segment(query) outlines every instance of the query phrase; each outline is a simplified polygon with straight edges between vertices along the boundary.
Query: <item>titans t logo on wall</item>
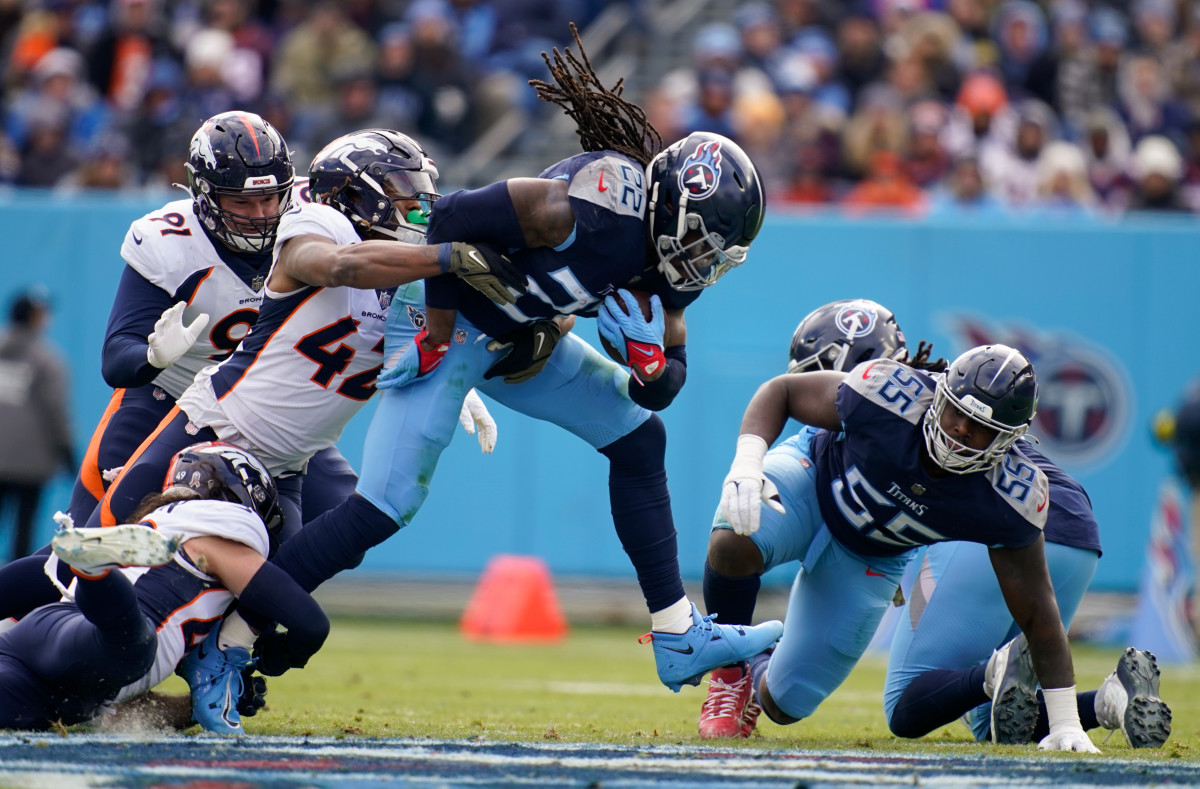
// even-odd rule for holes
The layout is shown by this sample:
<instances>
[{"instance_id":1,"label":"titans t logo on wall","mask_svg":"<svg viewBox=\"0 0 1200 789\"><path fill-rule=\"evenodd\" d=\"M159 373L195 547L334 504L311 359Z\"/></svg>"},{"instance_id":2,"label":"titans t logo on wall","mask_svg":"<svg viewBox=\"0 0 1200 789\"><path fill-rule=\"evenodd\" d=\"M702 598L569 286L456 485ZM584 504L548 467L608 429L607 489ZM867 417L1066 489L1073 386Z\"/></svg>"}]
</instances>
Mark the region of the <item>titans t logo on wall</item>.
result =
<instances>
[{"instance_id":1,"label":"titans t logo on wall","mask_svg":"<svg viewBox=\"0 0 1200 789\"><path fill-rule=\"evenodd\" d=\"M1001 343L1017 348L1031 360L1037 373L1039 388L1038 410L1030 432L1040 440L1050 458L1074 470L1100 465L1112 459L1128 440L1133 410L1133 392L1128 373L1114 355L1082 338L1065 333L1043 332L1010 326L986 326L979 319L958 317L954 321L962 350L984 344Z\"/></svg>"}]
</instances>

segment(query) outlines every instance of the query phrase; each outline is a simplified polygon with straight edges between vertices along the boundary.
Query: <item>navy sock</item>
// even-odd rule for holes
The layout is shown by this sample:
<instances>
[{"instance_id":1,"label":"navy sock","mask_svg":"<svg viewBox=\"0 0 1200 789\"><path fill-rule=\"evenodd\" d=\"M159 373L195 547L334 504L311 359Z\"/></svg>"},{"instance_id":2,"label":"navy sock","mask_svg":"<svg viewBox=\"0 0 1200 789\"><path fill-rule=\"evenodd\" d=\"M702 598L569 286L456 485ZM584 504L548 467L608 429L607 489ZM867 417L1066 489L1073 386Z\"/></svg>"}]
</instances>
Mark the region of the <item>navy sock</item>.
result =
<instances>
[{"instance_id":1,"label":"navy sock","mask_svg":"<svg viewBox=\"0 0 1200 789\"><path fill-rule=\"evenodd\" d=\"M757 596L761 586L761 577L755 574L741 577L736 577L723 575L712 569L706 559L703 580L703 591L705 606L708 613L718 615L718 622L725 624L751 624Z\"/></svg>"},{"instance_id":2,"label":"navy sock","mask_svg":"<svg viewBox=\"0 0 1200 789\"><path fill-rule=\"evenodd\" d=\"M399 527L395 521L360 495L355 494L340 505L322 514L304 526L297 535L283 542L272 561L287 572L306 591L311 592L323 582L342 570L355 566L361 560L363 552L381 543L398 531Z\"/></svg>"},{"instance_id":3,"label":"navy sock","mask_svg":"<svg viewBox=\"0 0 1200 789\"><path fill-rule=\"evenodd\" d=\"M336 507L323 513L307 524L295 535L283 542L271 561L286 572L306 591L310 593L322 583L341 571L357 566L362 560L365 551L381 543L398 531L399 525L362 496L355 494ZM247 623L260 633L273 624L246 608L241 612Z\"/></svg>"},{"instance_id":4,"label":"navy sock","mask_svg":"<svg viewBox=\"0 0 1200 789\"><path fill-rule=\"evenodd\" d=\"M618 536L635 569L647 606L651 612L662 610L683 598L685 594L679 571L676 535L671 511L665 466L666 432L661 419L653 414L648 420L628 435L598 450L610 460L610 499L612 515Z\"/></svg>"},{"instance_id":5,"label":"navy sock","mask_svg":"<svg viewBox=\"0 0 1200 789\"><path fill-rule=\"evenodd\" d=\"M917 677L906 687L889 720L889 729L897 736L907 738L918 738L944 725L951 723L973 708L990 700L982 688L987 666L981 664L965 670L936 669L926 672Z\"/></svg>"}]
</instances>

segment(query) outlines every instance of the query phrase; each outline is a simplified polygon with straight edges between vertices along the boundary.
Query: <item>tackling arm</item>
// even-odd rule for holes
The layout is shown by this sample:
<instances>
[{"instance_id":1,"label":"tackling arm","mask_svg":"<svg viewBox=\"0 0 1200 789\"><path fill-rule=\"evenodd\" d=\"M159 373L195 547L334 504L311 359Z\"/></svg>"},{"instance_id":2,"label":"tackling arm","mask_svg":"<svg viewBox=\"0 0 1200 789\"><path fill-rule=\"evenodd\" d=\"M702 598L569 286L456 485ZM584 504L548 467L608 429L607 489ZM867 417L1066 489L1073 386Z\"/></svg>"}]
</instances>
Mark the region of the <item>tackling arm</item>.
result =
<instances>
[{"instance_id":1,"label":"tackling arm","mask_svg":"<svg viewBox=\"0 0 1200 789\"><path fill-rule=\"evenodd\" d=\"M329 621L318 603L282 569L265 561L262 556L248 546L218 537L198 537L187 541L183 548L198 566L220 579L223 585L237 596L240 604L264 618L282 624L288 631L273 640L271 655L260 657L260 672L275 676L289 668L300 668L322 646L329 632Z\"/></svg>"},{"instance_id":2,"label":"tackling arm","mask_svg":"<svg viewBox=\"0 0 1200 789\"><path fill-rule=\"evenodd\" d=\"M357 244L341 245L323 236L312 234L288 239L281 247L278 262L271 276L270 287L275 292L288 292L307 285L339 287L343 286L367 289L393 287L446 272L439 262L439 249L435 246L414 245L396 241L368 240Z\"/></svg>"}]
</instances>

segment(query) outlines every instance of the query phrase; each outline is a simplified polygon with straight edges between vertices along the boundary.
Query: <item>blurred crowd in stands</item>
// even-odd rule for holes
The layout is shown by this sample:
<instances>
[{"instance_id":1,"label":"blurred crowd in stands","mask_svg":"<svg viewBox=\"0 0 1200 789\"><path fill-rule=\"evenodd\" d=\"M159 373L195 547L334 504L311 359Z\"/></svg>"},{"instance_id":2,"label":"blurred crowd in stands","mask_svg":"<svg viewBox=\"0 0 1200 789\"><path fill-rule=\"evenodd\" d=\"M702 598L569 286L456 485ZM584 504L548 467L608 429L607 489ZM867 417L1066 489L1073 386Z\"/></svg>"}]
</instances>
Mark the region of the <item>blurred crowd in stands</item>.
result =
<instances>
[{"instance_id":1,"label":"blurred crowd in stands","mask_svg":"<svg viewBox=\"0 0 1200 789\"><path fill-rule=\"evenodd\" d=\"M1034 211L1061 215L1118 214L1133 210L1200 212L1200 0L846 0L759 0L709 4L729 9L726 21L707 23L695 34L687 61L635 94L667 141L698 128L738 139L760 167L773 205L881 208L917 213ZM5 64L0 183L60 188L151 189L181 180L182 150L201 119L237 106L262 113L282 131L302 166L327 140L360 127L387 126L414 133L438 156L452 159L508 110L523 109L535 124L539 116L527 79L547 76L540 52L568 42L568 20L583 28L605 8L603 0L151 0L0 0L0 54ZM642 2L634 2L636 27L648 46L657 45Z\"/></svg>"}]
</instances>

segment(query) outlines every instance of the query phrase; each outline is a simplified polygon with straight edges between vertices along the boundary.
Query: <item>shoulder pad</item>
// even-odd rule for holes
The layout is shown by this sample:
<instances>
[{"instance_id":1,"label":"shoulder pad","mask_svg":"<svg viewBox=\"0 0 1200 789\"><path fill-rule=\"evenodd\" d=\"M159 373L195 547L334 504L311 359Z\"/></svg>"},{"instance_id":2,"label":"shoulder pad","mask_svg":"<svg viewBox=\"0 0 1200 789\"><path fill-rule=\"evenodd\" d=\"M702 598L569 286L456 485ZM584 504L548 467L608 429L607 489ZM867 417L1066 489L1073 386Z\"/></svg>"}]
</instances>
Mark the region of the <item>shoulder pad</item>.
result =
<instances>
[{"instance_id":1,"label":"shoulder pad","mask_svg":"<svg viewBox=\"0 0 1200 789\"><path fill-rule=\"evenodd\" d=\"M237 542L247 546L266 557L270 548L265 526L256 513L241 504L216 500L185 500L164 506L148 514L142 522L153 526L161 533L167 536L181 536L184 542L194 537L212 536Z\"/></svg>"},{"instance_id":2,"label":"shoulder pad","mask_svg":"<svg viewBox=\"0 0 1200 789\"><path fill-rule=\"evenodd\" d=\"M303 235L322 235L341 245L357 243L361 241L350 220L337 209L318 203L300 203L295 205L284 214L279 223L275 247L275 259L278 259L278 251L286 240Z\"/></svg>"},{"instance_id":3,"label":"shoulder pad","mask_svg":"<svg viewBox=\"0 0 1200 789\"><path fill-rule=\"evenodd\" d=\"M878 359L861 363L848 372L842 385L861 395L864 399L901 417L913 424L918 424L932 401L934 384L932 378L897 361L888 359Z\"/></svg>"},{"instance_id":4,"label":"shoulder pad","mask_svg":"<svg viewBox=\"0 0 1200 789\"><path fill-rule=\"evenodd\" d=\"M223 264L213 244L194 214L192 201L185 199L171 202L133 222L128 230L122 245L121 254L126 263L151 283L173 294L183 282L198 271Z\"/></svg>"},{"instance_id":5,"label":"shoulder pad","mask_svg":"<svg viewBox=\"0 0 1200 789\"><path fill-rule=\"evenodd\" d=\"M1031 460L1014 447L1010 449L1001 462L987 472L988 479L1001 498L1033 525L1044 530L1049 510L1049 481L1045 473Z\"/></svg>"},{"instance_id":6,"label":"shoulder pad","mask_svg":"<svg viewBox=\"0 0 1200 789\"><path fill-rule=\"evenodd\" d=\"M615 155L606 155L584 164L571 179L568 191L569 196L594 204L619 215L644 219L646 206L644 172L634 161Z\"/></svg>"}]
</instances>

